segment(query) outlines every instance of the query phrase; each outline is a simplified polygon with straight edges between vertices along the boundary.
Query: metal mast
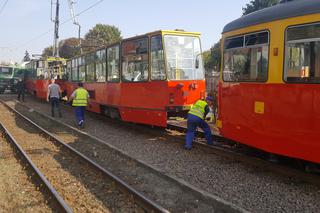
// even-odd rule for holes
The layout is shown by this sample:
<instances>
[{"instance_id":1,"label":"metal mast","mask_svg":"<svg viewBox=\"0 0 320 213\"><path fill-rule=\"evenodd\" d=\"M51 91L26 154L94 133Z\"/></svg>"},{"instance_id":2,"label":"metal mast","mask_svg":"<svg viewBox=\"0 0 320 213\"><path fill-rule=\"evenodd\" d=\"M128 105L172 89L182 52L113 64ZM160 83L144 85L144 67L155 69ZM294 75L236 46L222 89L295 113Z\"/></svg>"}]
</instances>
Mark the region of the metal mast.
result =
<instances>
[{"instance_id":1,"label":"metal mast","mask_svg":"<svg viewBox=\"0 0 320 213\"><path fill-rule=\"evenodd\" d=\"M71 17L73 21L73 24L78 26L78 37L79 41L80 53L82 54L81 38L80 35L81 37L80 33L81 31L81 27L79 23L79 22L76 21L74 10L73 5L75 3L74 0L68 0L69 6Z\"/></svg>"},{"instance_id":2,"label":"metal mast","mask_svg":"<svg viewBox=\"0 0 320 213\"><path fill-rule=\"evenodd\" d=\"M53 52L53 56L55 57L59 57L59 48L58 44L59 40L59 6L60 6L59 4L59 0L56 0L56 15L55 20L51 20L54 22L54 39ZM52 5L52 0L51 3Z\"/></svg>"}]
</instances>

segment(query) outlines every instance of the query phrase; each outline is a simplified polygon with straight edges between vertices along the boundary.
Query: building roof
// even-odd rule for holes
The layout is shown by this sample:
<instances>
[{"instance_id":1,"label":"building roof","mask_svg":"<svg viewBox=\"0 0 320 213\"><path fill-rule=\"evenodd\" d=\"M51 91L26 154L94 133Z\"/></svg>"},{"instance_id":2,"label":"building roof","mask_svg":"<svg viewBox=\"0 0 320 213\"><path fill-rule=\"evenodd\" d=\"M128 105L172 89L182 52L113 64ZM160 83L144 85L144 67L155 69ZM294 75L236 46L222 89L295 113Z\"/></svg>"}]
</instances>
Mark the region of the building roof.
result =
<instances>
[{"instance_id":1,"label":"building roof","mask_svg":"<svg viewBox=\"0 0 320 213\"><path fill-rule=\"evenodd\" d=\"M244 16L236 20L231 22L224 27L223 32L224 33L238 29L255 25L259 24L273 21L283 19L300 16L311 14L320 13L320 0L295 0L284 3L281 3L271 7L260 10Z\"/></svg>"}]
</instances>

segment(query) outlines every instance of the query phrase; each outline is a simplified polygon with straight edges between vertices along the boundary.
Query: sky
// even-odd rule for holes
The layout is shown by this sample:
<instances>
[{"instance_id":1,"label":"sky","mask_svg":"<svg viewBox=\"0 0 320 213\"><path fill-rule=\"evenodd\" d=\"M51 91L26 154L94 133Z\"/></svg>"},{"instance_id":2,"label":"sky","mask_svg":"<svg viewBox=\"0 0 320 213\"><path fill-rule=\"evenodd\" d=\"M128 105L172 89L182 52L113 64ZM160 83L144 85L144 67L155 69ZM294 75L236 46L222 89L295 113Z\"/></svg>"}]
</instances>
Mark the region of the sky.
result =
<instances>
[{"instance_id":1,"label":"sky","mask_svg":"<svg viewBox=\"0 0 320 213\"><path fill-rule=\"evenodd\" d=\"M166 30L183 29L187 31L200 32L202 41L202 49L207 50L215 43L219 41L223 27L228 23L238 18L242 15L242 9L251 0L225 0L221 1L215 0L163 0L159 1L145 0L118 0L114 1L108 0L76 0L74 6L75 14L78 14L87 9L87 11L76 17L81 26L81 35L82 37L93 27L98 23L117 26L120 30L124 39L133 36L143 34L161 29ZM43 49L53 44L53 22L51 22L51 0L0 0L0 61L8 61L21 62L27 49L31 57L32 54L41 54ZM67 0L60 0L60 23L67 22L61 25L59 31L60 40L72 37L77 37L78 33L78 27L72 24L70 13ZM97 6L89 8L97 2Z\"/></svg>"}]
</instances>

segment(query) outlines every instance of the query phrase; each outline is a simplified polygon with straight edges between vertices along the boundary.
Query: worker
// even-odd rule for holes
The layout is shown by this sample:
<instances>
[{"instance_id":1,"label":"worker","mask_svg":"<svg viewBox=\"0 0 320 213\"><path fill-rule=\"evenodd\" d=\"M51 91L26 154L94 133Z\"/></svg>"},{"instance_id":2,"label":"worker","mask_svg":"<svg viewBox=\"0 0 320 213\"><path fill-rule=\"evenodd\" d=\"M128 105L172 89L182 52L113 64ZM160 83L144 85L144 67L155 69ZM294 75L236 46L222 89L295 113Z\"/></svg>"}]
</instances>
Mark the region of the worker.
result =
<instances>
[{"instance_id":1,"label":"worker","mask_svg":"<svg viewBox=\"0 0 320 213\"><path fill-rule=\"evenodd\" d=\"M51 83L48 87L47 94L47 101L51 103L51 114L53 118L54 116L54 109L57 108L60 119L62 116L60 107L60 103L61 89L59 85L55 83L55 79L51 79Z\"/></svg>"},{"instance_id":2,"label":"worker","mask_svg":"<svg viewBox=\"0 0 320 213\"><path fill-rule=\"evenodd\" d=\"M18 97L17 98L20 102L20 98L22 98L22 102L24 102L25 92L25 84L22 78L19 78L17 85L16 85Z\"/></svg>"},{"instance_id":3,"label":"worker","mask_svg":"<svg viewBox=\"0 0 320 213\"><path fill-rule=\"evenodd\" d=\"M206 115L208 114L210 110L209 106L212 106L213 102L213 98L209 96L207 96L205 100L199 100L193 105L188 113L187 126L186 141L184 147L187 151L192 149L192 143L195 136L195 134L197 127L200 127L204 132L206 140L208 145L212 145L213 144L211 131L209 126L205 120Z\"/></svg>"},{"instance_id":4,"label":"worker","mask_svg":"<svg viewBox=\"0 0 320 213\"><path fill-rule=\"evenodd\" d=\"M89 98L89 94L87 90L83 88L83 83L79 82L81 83L78 83L78 87L72 94L69 101L72 101L72 106L75 107L75 113L78 127L80 128L83 127L84 123L84 115L87 104L88 106Z\"/></svg>"}]
</instances>

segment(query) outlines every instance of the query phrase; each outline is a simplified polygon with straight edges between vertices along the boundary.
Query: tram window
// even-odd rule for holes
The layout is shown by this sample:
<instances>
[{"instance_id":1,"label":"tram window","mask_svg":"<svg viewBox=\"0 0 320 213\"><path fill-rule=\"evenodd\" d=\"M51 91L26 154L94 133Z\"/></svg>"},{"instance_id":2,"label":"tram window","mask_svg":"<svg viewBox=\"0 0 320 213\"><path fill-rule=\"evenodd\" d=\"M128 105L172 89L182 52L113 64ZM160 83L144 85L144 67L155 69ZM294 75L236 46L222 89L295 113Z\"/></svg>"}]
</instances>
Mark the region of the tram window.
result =
<instances>
[{"instance_id":1,"label":"tram window","mask_svg":"<svg viewBox=\"0 0 320 213\"><path fill-rule=\"evenodd\" d=\"M242 36L240 37L239 37L228 39L225 40L225 48L228 49L239 48L244 46L244 37Z\"/></svg>"},{"instance_id":2,"label":"tram window","mask_svg":"<svg viewBox=\"0 0 320 213\"><path fill-rule=\"evenodd\" d=\"M166 53L168 78L171 80L195 80L204 79L204 71L201 53L200 41L199 37L188 36L176 35L165 35L164 39L165 45L165 49Z\"/></svg>"},{"instance_id":3,"label":"tram window","mask_svg":"<svg viewBox=\"0 0 320 213\"><path fill-rule=\"evenodd\" d=\"M66 74L65 78L62 78L69 81L72 81L72 61L68 61L66 67Z\"/></svg>"},{"instance_id":4,"label":"tram window","mask_svg":"<svg viewBox=\"0 0 320 213\"><path fill-rule=\"evenodd\" d=\"M77 59L72 59L72 71L71 75L72 81L78 81L78 59L76 58Z\"/></svg>"},{"instance_id":5,"label":"tram window","mask_svg":"<svg viewBox=\"0 0 320 213\"><path fill-rule=\"evenodd\" d=\"M120 80L120 46L118 45L114 46L107 49L107 78L108 82L119 82Z\"/></svg>"},{"instance_id":6,"label":"tram window","mask_svg":"<svg viewBox=\"0 0 320 213\"><path fill-rule=\"evenodd\" d=\"M106 51L105 49L96 52L96 81L99 82L105 82L106 80Z\"/></svg>"},{"instance_id":7,"label":"tram window","mask_svg":"<svg viewBox=\"0 0 320 213\"><path fill-rule=\"evenodd\" d=\"M148 51L148 38L141 38L135 40L125 41L122 46L122 78L124 81L131 82L135 82L148 81L149 72Z\"/></svg>"},{"instance_id":8,"label":"tram window","mask_svg":"<svg viewBox=\"0 0 320 213\"><path fill-rule=\"evenodd\" d=\"M82 57L78 58L79 68L79 74L78 79L80 82L84 82L85 80L86 69L85 64L85 58L83 55Z\"/></svg>"},{"instance_id":9,"label":"tram window","mask_svg":"<svg viewBox=\"0 0 320 213\"><path fill-rule=\"evenodd\" d=\"M289 28L286 33L286 37L285 66L284 79L288 82L295 82L316 83L320 83L320 24L314 24L310 25Z\"/></svg>"},{"instance_id":10,"label":"tram window","mask_svg":"<svg viewBox=\"0 0 320 213\"><path fill-rule=\"evenodd\" d=\"M89 82L94 82L95 80L95 54L88 54L88 56L87 54L85 58L86 70L86 81Z\"/></svg>"},{"instance_id":11,"label":"tram window","mask_svg":"<svg viewBox=\"0 0 320 213\"><path fill-rule=\"evenodd\" d=\"M45 67L44 64L45 64L44 61L38 61L38 68L44 68Z\"/></svg>"},{"instance_id":12,"label":"tram window","mask_svg":"<svg viewBox=\"0 0 320 213\"><path fill-rule=\"evenodd\" d=\"M261 32L263 33L259 33L247 35L245 37L245 46L252 46L256 45L265 44L269 42L268 39L269 39L268 34L268 32Z\"/></svg>"},{"instance_id":13,"label":"tram window","mask_svg":"<svg viewBox=\"0 0 320 213\"><path fill-rule=\"evenodd\" d=\"M246 82L263 82L267 80L268 64L268 58L269 48L268 44L269 40L269 36L268 32L262 32L260 33L243 35L241 40L240 37L227 39L225 41L224 57L223 76L224 81L237 82L243 81ZM232 44L237 44L238 48L234 47L237 45L230 45ZM242 40L242 45L238 42Z\"/></svg>"},{"instance_id":14,"label":"tram window","mask_svg":"<svg viewBox=\"0 0 320 213\"><path fill-rule=\"evenodd\" d=\"M164 56L163 51L162 36L160 35L158 35L151 38L151 79L154 80L165 80L166 78L165 69Z\"/></svg>"}]
</instances>

